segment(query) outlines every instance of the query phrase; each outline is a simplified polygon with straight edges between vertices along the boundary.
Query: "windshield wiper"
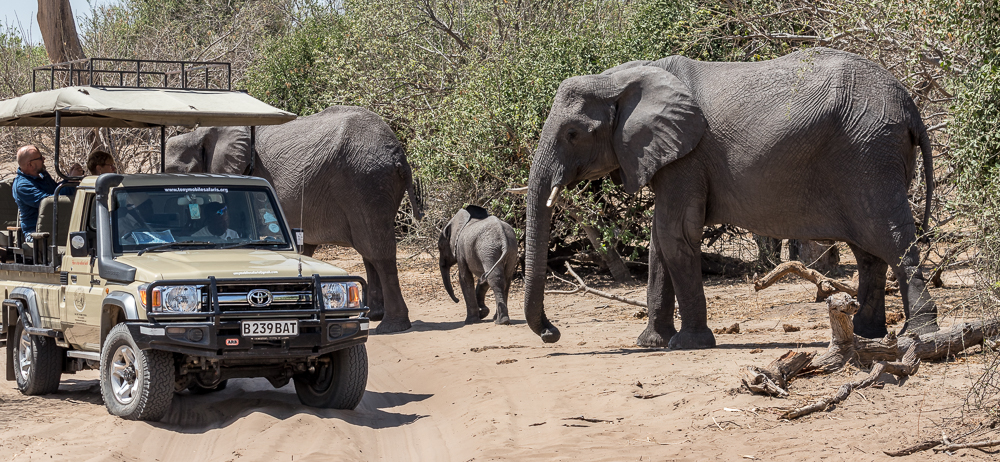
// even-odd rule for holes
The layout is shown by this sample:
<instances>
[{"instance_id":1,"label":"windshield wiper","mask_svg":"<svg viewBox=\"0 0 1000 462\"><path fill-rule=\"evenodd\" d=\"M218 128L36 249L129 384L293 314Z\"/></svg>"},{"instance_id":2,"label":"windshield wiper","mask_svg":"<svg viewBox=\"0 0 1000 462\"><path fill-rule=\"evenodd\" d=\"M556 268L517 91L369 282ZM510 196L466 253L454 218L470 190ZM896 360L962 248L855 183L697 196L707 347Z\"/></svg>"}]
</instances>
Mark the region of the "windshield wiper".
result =
<instances>
[{"instance_id":1,"label":"windshield wiper","mask_svg":"<svg viewBox=\"0 0 1000 462\"><path fill-rule=\"evenodd\" d=\"M273 240L259 240L255 241L251 241L243 242L222 247L220 249L231 249L255 245L287 245L285 242Z\"/></svg>"},{"instance_id":2,"label":"windshield wiper","mask_svg":"<svg viewBox=\"0 0 1000 462\"><path fill-rule=\"evenodd\" d=\"M150 247L143 249L138 252L137 256L141 256L143 253L150 252L154 252L160 250L166 249L177 246L204 245L216 245L210 242L202 241L180 241L178 242L171 242L158 245Z\"/></svg>"}]
</instances>

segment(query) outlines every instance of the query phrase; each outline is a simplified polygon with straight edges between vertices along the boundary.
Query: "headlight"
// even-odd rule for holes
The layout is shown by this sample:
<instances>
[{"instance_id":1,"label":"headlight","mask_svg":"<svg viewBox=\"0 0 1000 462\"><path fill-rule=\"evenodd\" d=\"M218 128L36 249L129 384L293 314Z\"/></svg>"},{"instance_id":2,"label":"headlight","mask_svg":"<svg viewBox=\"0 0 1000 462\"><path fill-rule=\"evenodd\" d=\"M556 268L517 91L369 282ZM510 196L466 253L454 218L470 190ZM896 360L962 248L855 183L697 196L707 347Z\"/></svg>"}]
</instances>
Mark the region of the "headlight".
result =
<instances>
[{"instance_id":1,"label":"headlight","mask_svg":"<svg viewBox=\"0 0 1000 462\"><path fill-rule=\"evenodd\" d=\"M195 312L201 310L201 286L187 285L179 286L162 286L154 288L152 292L151 310L155 312ZM149 306L150 301L147 298L147 290L148 284L144 284L139 287L141 300L144 306Z\"/></svg>"},{"instance_id":2,"label":"headlight","mask_svg":"<svg viewBox=\"0 0 1000 462\"><path fill-rule=\"evenodd\" d=\"M324 308L329 309L360 308L361 287L359 283L355 282L338 283L334 282L330 282L321 284Z\"/></svg>"}]
</instances>

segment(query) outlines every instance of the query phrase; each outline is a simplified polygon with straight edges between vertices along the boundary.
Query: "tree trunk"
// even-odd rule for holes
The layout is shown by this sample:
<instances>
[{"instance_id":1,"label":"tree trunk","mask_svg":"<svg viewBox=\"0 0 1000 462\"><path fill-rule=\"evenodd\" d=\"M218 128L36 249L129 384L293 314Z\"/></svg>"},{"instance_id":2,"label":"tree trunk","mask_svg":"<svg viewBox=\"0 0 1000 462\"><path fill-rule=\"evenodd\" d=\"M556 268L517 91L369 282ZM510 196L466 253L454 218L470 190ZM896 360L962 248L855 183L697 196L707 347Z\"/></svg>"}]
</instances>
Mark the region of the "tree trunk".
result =
<instances>
[{"instance_id":1,"label":"tree trunk","mask_svg":"<svg viewBox=\"0 0 1000 462\"><path fill-rule=\"evenodd\" d=\"M839 252L834 241L798 241L798 260L803 262L809 267L825 275L835 274L839 269L840 260Z\"/></svg>"},{"instance_id":2,"label":"tree trunk","mask_svg":"<svg viewBox=\"0 0 1000 462\"><path fill-rule=\"evenodd\" d=\"M38 7L37 20L50 62L54 64L86 58L79 39L72 10L68 0L38 0Z\"/></svg>"},{"instance_id":3,"label":"tree trunk","mask_svg":"<svg viewBox=\"0 0 1000 462\"><path fill-rule=\"evenodd\" d=\"M611 273L616 282L633 284L635 281L620 255L613 246L605 247L602 242L598 229L584 222L579 214L576 210L568 209L567 214L580 224L592 246L600 256L605 266ZM598 223L603 225L602 221L598 218Z\"/></svg>"}]
</instances>

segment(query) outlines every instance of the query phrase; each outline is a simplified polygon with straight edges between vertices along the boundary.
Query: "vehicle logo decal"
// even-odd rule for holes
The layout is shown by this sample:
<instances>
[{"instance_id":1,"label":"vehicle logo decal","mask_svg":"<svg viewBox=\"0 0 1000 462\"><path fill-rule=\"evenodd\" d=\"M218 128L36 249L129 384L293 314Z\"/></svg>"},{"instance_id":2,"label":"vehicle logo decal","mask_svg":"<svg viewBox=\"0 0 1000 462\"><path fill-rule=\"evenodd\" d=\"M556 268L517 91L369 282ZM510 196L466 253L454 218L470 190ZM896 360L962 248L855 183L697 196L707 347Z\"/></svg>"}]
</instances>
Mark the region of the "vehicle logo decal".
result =
<instances>
[{"instance_id":1,"label":"vehicle logo decal","mask_svg":"<svg viewBox=\"0 0 1000 462\"><path fill-rule=\"evenodd\" d=\"M84 312L86 303L86 295L83 291L78 291L73 294L74 307L76 311L80 313Z\"/></svg>"},{"instance_id":2,"label":"vehicle logo decal","mask_svg":"<svg viewBox=\"0 0 1000 462\"><path fill-rule=\"evenodd\" d=\"M226 345L229 346L238 346L239 344L239 339L235 338L230 338L226 339Z\"/></svg>"},{"instance_id":3,"label":"vehicle logo decal","mask_svg":"<svg viewBox=\"0 0 1000 462\"><path fill-rule=\"evenodd\" d=\"M272 301L272 296L270 291L266 289L254 289L249 291L246 298L250 306L256 308L268 307Z\"/></svg>"}]
</instances>

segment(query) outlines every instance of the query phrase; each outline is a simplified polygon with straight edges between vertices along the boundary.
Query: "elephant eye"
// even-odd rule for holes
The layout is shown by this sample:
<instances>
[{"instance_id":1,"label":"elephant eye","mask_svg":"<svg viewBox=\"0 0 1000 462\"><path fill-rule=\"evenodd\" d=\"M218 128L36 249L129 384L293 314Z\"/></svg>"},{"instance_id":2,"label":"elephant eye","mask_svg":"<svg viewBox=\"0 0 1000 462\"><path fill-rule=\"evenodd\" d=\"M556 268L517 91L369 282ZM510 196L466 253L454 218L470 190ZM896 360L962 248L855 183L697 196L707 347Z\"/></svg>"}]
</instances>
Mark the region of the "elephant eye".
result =
<instances>
[{"instance_id":1,"label":"elephant eye","mask_svg":"<svg viewBox=\"0 0 1000 462\"><path fill-rule=\"evenodd\" d=\"M573 129L571 129L567 131L567 138L570 140L574 140L577 136L577 130Z\"/></svg>"}]
</instances>

